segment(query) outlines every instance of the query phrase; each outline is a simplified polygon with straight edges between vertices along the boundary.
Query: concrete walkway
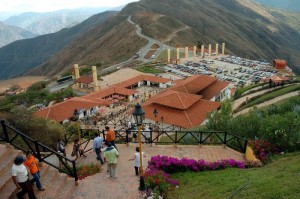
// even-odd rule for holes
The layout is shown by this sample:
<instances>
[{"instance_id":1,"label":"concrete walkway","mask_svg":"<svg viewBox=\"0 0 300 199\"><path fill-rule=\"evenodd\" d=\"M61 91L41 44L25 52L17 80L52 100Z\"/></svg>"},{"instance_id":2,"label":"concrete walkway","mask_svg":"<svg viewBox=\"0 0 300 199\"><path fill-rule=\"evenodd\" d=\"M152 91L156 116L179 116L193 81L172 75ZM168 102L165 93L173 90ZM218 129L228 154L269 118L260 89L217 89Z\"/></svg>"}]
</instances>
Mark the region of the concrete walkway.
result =
<instances>
[{"instance_id":1,"label":"concrete walkway","mask_svg":"<svg viewBox=\"0 0 300 199\"><path fill-rule=\"evenodd\" d=\"M76 187L72 195L71 199L88 199L97 198L114 199L119 198L134 199L140 198L140 194L138 190L139 182L139 177L136 177L134 172L133 161L128 160L133 157L137 144L130 144L128 147L124 144L119 144L118 147L120 154L118 161L117 171L116 173L117 179L113 180L107 177L106 166L105 164L101 172L95 175L91 176L79 181L79 186ZM148 161L152 156L159 155L165 155L180 158L186 157L196 159L196 160L203 159L210 162L225 159L234 159L238 161L244 161L243 154L226 147L220 146L204 145L206 146L179 146L175 147L174 145L155 145L151 147L150 145L143 145L143 150L147 156L146 161ZM87 153L88 157L84 158L82 157L77 160L79 164L81 163L85 164L92 163L100 163L96 159L95 153L91 151ZM70 152L71 145L67 147L67 152Z\"/></svg>"},{"instance_id":2,"label":"concrete walkway","mask_svg":"<svg viewBox=\"0 0 300 199\"><path fill-rule=\"evenodd\" d=\"M295 91L284 95L282 95L273 99L269 100L257 105L254 106L257 106L259 108L270 105L282 100L287 99L294 96L299 96L299 93L300 91ZM254 108L252 107L244 109L243 110L232 115L235 117L242 114L248 113L250 109Z\"/></svg>"}]
</instances>

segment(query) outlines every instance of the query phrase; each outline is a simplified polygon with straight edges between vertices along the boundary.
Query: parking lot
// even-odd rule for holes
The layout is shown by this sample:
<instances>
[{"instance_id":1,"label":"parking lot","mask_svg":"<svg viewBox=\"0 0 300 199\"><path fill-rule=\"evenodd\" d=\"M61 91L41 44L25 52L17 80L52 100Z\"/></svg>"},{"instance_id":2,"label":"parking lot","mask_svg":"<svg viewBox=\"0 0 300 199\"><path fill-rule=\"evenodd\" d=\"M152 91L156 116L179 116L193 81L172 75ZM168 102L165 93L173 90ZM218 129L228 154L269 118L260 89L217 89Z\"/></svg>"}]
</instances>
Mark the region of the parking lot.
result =
<instances>
[{"instance_id":1,"label":"parking lot","mask_svg":"<svg viewBox=\"0 0 300 199\"><path fill-rule=\"evenodd\" d=\"M259 82L263 78L267 78L272 76L277 73L270 64L265 60L253 60L227 55L229 56L214 56L209 58L203 59L199 59L195 62L191 61L188 61L182 64L169 64L163 68L167 73L175 75L179 77L184 78L192 75L201 74L214 76L220 80L233 82L232 83L236 86L249 84L253 82Z\"/></svg>"}]
</instances>

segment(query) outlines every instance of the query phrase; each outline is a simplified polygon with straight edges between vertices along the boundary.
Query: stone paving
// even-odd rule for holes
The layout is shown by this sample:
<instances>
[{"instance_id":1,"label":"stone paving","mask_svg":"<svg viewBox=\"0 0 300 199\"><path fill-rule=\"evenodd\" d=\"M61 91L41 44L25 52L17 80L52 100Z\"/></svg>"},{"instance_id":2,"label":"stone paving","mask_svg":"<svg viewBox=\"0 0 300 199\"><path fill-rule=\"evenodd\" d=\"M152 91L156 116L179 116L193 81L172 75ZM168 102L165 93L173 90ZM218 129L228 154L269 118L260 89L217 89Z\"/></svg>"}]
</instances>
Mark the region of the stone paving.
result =
<instances>
[{"instance_id":1,"label":"stone paving","mask_svg":"<svg viewBox=\"0 0 300 199\"><path fill-rule=\"evenodd\" d=\"M118 198L135 199L140 198L140 194L138 190L139 182L139 177L136 177L134 172L133 161L129 161L129 159L134 157L135 149L138 144L130 143L129 146L122 144L118 144L117 147L119 150L120 156L118 160L117 172L116 173L117 179L114 180L107 178L106 165L102 168L101 172L95 175L91 176L79 181L79 186L75 187L74 193L72 195L71 199L96 198L114 199ZM165 155L180 158L186 157L196 159L203 159L207 161L215 161L223 159L234 159L240 161L244 161L244 155L227 147L221 146L206 145L200 146L179 146L175 147L174 145L154 145L152 146L143 144L143 150L147 156L144 160L148 161L152 156L159 155ZM95 152L91 151L87 153L88 157L81 157L77 160L79 164L82 163L97 163ZM66 150L70 153L72 145L68 145ZM91 146L92 142L88 145Z\"/></svg>"}]
</instances>

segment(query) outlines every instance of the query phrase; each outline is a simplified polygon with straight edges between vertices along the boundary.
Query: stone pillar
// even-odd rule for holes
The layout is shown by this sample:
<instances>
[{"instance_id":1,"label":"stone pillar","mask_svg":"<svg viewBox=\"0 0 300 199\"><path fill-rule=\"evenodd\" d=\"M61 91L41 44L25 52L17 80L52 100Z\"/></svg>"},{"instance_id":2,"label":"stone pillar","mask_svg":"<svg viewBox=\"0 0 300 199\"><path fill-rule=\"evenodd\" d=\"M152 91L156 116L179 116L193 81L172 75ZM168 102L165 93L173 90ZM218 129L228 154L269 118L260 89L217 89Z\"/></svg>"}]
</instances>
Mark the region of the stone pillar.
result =
<instances>
[{"instance_id":1,"label":"stone pillar","mask_svg":"<svg viewBox=\"0 0 300 199\"><path fill-rule=\"evenodd\" d=\"M201 45L201 59L204 55L204 45Z\"/></svg>"},{"instance_id":2,"label":"stone pillar","mask_svg":"<svg viewBox=\"0 0 300 199\"><path fill-rule=\"evenodd\" d=\"M211 56L211 44L209 44L208 51L208 56Z\"/></svg>"},{"instance_id":3,"label":"stone pillar","mask_svg":"<svg viewBox=\"0 0 300 199\"><path fill-rule=\"evenodd\" d=\"M215 49L215 52L217 56L218 54L218 50L219 52L218 47L219 47L217 42Z\"/></svg>"},{"instance_id":4,"label":"stone pillar","mask_svg":"<svg viewBox=\"0 0 300 199\"><path fill-rule=\"evenodd\" d=\"M188 49L189 51L188 47L185 47L185 56L187 60L189 56L188 55Z\"/></svg>"},{"instance_id":5,"label":"stone pillar","mask_svg":"<svg viewBox=\"0 0 300 199\"><path fill-rule=\"evenodd\" d=\"M225 55L225 43L222 43L222 55Z\"/></svg>"},{"instance_id":6,"label":"stone pillar","mask_svg":"<svg viewBox=\"0 0 300 199\"><path fill-rule=\"evenodd\" d=\"M76 81L79 77L80 78L79 68L78 64L74 64L75 79ZM76 85L79 89L80 84L78 83L76 83Z\"/></svg>"},{"instance_id":7,"label":"stone pillar","mask_svg":"<svg viewBox=\"0 0 300 199\"><path fill-rule=\"evenodd\" d=\"M97 70L96 66L92 66L93 81L94 83L94 91L98 91L99 89L99 87L97 75Z\"/></svg>"},{"instance_id":8,"label":"stone pillar","mask_svg":"<svg viewBox=\"0 0 300 199\"><path fill-rule=\"evenodd\" d=\"M168 65L170 62L170 55L171 53L169 48L167 51L167 57L168 55L167 60Z\"/></svg>"},{"instance_id":9,"label":"stone pillar","mask_svg":"<svg viewBox=\"0 0 300 199\"><path fill-rule=\"evenodd\" d=\"M193 50L194 54L194 63L196 60L196 53L197 47L195 45Z\"/></svg>"}]
</instances>

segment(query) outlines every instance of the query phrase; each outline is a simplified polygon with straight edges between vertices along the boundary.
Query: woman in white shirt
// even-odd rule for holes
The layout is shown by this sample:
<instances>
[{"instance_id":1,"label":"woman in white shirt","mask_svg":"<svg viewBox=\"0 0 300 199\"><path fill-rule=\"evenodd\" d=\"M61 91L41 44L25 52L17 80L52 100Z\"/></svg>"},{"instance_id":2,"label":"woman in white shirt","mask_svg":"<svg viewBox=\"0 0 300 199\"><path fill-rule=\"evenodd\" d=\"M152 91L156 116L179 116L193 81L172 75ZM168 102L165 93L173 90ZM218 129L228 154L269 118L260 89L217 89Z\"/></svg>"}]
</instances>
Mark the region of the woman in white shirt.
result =
<instances>
[{"instance_id":1,"label":"woman in white shirt","mask_svg":"<svg viewBox=\"0 0 300 199\"><path fill-rule=\"evenodd\" d=\"M134 161L134 165L136 177L137 176L139 175L140 159L140 152L139 147L136 147L136 151L134 155L134 158L128 160L130 161ZM144 164L144 159L146 156L143 151L142 154L142 167Z\"/></svg>"}]
</instances>

